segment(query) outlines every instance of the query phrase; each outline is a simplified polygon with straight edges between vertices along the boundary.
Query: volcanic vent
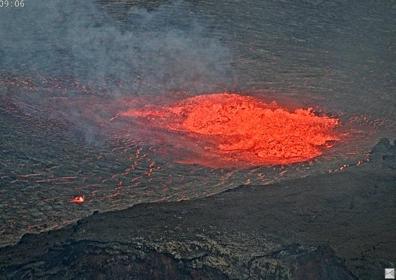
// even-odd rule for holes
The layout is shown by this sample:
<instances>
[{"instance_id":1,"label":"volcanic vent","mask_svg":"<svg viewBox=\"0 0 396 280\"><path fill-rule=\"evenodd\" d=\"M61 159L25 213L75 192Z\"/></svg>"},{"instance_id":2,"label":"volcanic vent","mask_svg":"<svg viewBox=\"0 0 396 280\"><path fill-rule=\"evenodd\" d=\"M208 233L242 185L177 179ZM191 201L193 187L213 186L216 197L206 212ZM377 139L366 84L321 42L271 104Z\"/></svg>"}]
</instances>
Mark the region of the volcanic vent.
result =
<instances>
[{"instance_id":1,"label":"volcanic vent","mask_svg":"<svg viewBox=\"0 0 396 280\"><path fill-rule=\"evenodd\" d=\"M131 109L122 113L123 117L131 117L145 121L151 126L164 129L171 132L175 132L175 137L181 133L198 140L199 145L204 153L222 159L222 165L231 165L239 163L254 165L288 164L305 161L320 156L325 149L331 147L335 141L340 140L334 129L339 123L338 119L327 116L316 115L311 108L303 109L289 110L275 103L266 103L252 97L227 93L218 93L198 96L185 99L170 105L164 106L149 105L141 109ZM189 163L197 163L210 166L219 165L200 160L188 159Z\"/></svg>"}]
</instances>

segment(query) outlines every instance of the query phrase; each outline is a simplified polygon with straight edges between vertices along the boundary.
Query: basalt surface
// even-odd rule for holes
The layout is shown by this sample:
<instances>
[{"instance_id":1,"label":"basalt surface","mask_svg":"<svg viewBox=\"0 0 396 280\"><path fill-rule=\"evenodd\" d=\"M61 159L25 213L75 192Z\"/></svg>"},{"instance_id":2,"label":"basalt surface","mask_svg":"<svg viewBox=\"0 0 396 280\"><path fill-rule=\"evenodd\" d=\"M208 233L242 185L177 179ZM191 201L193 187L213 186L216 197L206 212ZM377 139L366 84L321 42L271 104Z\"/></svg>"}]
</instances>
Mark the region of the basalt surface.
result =
<instances>
[{"instance_id":1,"label":"basalt surface","mask_svg":"<svg viewBox=\"0 0 396 280\"><path fill-rule=\"evenodd\" d=\"M62 229L36 234L25 235L18 244L0 249L0 279L7 279L319 279L382 279L384 267L394 267L396 244L394 237L394 216L396 212L396 146L384 138L373 149L370 162L361 166L350 168L343 172L308 177L265 186L244 186L206 198L188 201L164 203L140 204L125 210L94 214Z\"/></svg>"}]
</instances>

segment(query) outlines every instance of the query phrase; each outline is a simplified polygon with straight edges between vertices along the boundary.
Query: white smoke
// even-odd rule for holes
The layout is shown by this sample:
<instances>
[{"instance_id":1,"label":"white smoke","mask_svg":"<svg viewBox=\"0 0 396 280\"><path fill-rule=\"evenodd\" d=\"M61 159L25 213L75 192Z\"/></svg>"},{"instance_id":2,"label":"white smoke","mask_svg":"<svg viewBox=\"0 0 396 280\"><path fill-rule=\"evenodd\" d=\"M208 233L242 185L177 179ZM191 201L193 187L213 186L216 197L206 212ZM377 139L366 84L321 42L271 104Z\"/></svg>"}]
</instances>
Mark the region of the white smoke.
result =
<instances>
[{"instance_id":1,"label":"white smoke","mask_svg":"<svg viewBox=\"0 0 396 280\"><path fill-rule=\"evenodd\" d=\"M120 87L132 93L145 94L155 94L168 90L184 90L195 92L214 90L227 87L232 81L231 55L228 49L221 44L218 39L211 38L203 21L189 13L188 4L181 2L165 4L152 11L133 6L128 12L125 20L121 22L114 19L96 2L89 0L80 1L76 0L35 0L25 2L25 8L0 9L0 48L1 52L0 65L1 71L26 75L41 74L39 75L61 77L66 76L92 84L111 88L113 93L117 93L116 87Z\"/></svg>"}]
</instances>

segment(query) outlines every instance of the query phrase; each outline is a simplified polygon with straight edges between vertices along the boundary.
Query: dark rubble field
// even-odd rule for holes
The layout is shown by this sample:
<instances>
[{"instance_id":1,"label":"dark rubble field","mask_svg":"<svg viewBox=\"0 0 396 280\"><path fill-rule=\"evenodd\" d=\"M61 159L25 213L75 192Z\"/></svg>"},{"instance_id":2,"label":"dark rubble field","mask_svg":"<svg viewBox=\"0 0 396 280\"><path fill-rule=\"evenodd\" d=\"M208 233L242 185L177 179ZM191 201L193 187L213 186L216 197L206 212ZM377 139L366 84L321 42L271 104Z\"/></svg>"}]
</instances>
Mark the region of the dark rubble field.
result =
<instances>
[{"instance_id":1,"label":"dark rubble field","mask_svg":"<svg viewBox=\"0 0 396 280\"><path fill-rule=\"evenodd\" d=\"M338 173L312 176L264 186L243 186L206 198L188 201L146 204L140 204L125 210L94 214L62 229L35 234L26 234L18 244L0 249L0 279L7 279L308 279L383 279L384 267L395 267L396 241L395 237L396 191L396 146L384 138L373 149L368 163Z\"/></svg>"}]
</instances>

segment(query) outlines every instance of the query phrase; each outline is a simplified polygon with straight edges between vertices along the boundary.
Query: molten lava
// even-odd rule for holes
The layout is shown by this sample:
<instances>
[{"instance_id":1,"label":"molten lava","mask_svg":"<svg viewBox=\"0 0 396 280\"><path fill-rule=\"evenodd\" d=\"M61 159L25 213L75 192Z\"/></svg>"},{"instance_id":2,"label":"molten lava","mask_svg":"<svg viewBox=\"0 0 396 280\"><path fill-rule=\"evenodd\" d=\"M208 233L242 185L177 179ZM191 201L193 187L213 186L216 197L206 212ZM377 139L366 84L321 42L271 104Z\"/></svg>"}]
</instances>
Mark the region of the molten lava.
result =
<instances>
[{"instance_id":1,"label":"molten lava","mask_svg":"<svg viewBox=\"0 0 396 280\"><path fill-rule=\"evenodd\" d=\"M142 109L132 109L121 114L122 116L131 117L147 120L153 126L163 128L169 131L181 132L202 140L201 142L206 143L202 150L219 156L227 161L234 162L243 162L255 165L278 164L287 164L305 161L321 155L324 149L329 147L340 138L334 131L339 122L336 118L315 115L312 109L298 109L290 111L274 103L269 104L252 97L226 93L219 93L188 98L169 106L147 106Z\"/></svg>"},{"instance_id":2,"label":"molten lava","mask_svg":"<svg viewBox=\"0 0 396 280\"><path fill-rule=\"evenodd\" d=\"M82 195L75 195L77 196L73 196L71 200L71 202L77 204L81 204L85 202L85 197Z\"/></svg>"}]
</instances>

